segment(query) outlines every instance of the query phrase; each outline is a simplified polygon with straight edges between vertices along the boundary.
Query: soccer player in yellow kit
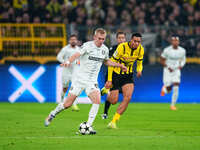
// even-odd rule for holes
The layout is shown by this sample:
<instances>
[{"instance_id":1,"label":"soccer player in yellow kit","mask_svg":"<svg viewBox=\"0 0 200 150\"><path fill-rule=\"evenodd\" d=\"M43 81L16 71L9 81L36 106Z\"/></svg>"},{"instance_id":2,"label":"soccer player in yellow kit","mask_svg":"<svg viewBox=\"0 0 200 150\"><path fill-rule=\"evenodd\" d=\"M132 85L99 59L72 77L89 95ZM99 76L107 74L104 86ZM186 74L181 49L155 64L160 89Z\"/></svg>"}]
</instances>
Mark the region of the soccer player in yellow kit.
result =
<instances>
[{"instance_id":1,"label":"soccer player in yellow kit","mask_svg":"<svg viewBox=\"0 0 200 150\"><path fill-rule=\"evenodd\" d=\"M110 94L108 98L108 100L111 104L115 104L118 102L119 90L121 87L122 89L123 99L121 103L118 107L116 112L112 120L108 125L109 128L117 128L116 123L120 118L120 117L124 112L127 108L130 101L131 100L134 89L133 72L133 66L135 61L137 61L137 67L136 69L137 73L137 77L141 77L142 73L143 65L142 66L143 61L144 49L141 44L142 36L140 33L134 33L133 35L132 33L131 41L123 43L120 44L117 48L111 59L113 61L124 65L127 67L127 71L123 72L120 68L116 68L116 67L108 69L108 80L105 85L106 88L111 88L110 90Z\"/></svg>"}]
</instances>

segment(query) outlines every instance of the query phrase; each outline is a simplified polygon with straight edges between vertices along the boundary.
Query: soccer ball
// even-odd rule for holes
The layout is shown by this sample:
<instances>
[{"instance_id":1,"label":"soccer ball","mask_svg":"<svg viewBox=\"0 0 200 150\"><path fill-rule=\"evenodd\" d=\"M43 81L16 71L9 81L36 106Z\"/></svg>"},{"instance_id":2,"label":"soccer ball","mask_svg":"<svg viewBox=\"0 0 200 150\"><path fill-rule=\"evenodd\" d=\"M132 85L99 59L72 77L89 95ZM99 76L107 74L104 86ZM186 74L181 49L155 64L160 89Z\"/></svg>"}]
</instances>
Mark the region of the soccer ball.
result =
<instances>
[{"instance_id":1,"label":"soccer ball","mask_svg":"<svg viewBox=\"0 0 200 150\"><path fill-rule=\"evenodd\" d=\"M79 132L83 135L91 134L90 133L90 132L92 129L92 127L86 122L84 122L80 124L79 128Z\"/></svg>"}]
</instances>

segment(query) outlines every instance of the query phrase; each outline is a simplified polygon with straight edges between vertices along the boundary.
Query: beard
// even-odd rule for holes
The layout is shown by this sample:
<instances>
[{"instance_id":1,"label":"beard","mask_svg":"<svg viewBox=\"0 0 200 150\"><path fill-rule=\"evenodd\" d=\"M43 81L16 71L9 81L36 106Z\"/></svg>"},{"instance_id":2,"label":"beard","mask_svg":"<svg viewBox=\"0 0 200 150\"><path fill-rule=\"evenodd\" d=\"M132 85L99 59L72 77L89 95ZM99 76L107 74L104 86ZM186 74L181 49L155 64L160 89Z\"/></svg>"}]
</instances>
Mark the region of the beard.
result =
<instances>
[{"instance_id":1,"label":"beard","mask_svg":"<svg viewBox=\"0 0 200 150\"><path fill-rule=\"evenodd\" d=\"M75 47L76 45L76 43L71 43L71 47Z\"/></svg>"}]
</instances>

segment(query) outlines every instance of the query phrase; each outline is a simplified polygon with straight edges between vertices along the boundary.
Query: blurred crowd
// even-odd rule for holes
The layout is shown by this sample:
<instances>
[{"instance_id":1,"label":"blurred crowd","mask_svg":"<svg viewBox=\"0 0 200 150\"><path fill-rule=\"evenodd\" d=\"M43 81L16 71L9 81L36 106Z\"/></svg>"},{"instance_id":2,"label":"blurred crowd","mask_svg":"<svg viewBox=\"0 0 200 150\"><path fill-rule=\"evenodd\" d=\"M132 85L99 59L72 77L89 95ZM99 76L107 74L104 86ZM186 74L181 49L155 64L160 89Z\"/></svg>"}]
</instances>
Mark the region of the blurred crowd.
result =
<instances>
[{"instance_id":1,"label":"blurred crowd","mask_svg":"<svg viewBox=\"0 0 200 150\"><path fill-rule=\"evenodd\" d=\"M196 0L175 0L177 1L169 0L30 0L0 0L0 23L7 23L62 23L66 24L68 33L76 33L83 42L92 38L93 29L100 26L104 26L110 34L119 30L129 33L136 31L140 32L144 34L148 33L152 33L156 34L156 45L157 49L162 49L169 44L169 35L175 33L181 36L182 44L188 51L188 56L200 56L200 1Z\"/></svg>"}]
</instances>

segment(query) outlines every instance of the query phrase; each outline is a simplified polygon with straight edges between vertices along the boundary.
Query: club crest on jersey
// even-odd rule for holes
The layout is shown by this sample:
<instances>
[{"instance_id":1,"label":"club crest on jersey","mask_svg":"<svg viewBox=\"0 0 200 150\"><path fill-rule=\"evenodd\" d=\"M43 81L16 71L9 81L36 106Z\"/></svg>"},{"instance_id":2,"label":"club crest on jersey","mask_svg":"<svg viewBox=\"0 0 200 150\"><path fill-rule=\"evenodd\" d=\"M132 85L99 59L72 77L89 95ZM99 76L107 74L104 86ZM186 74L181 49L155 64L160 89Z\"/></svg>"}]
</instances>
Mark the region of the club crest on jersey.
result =
<instances>
[{"instance_id":1,"label":"club crest on jersey","mask_svg":"<svg viewBox=\"0 0 200 150\"><path fill-rule=\"evenodd\" d=\"M102 51L102 55L105 55L105 51L103 49Z\"/></svg>"},{"instance_id":2,"label":"club crest on jersey","mask_svg":"<svg viewBox=\"0 0 200 150\"><path fill-rule=\"evenodd\" d=\"M113 55L115 57L117 57L117 53L118 54L117 50L116 50Z\"/></svg>"}]
</instances>

